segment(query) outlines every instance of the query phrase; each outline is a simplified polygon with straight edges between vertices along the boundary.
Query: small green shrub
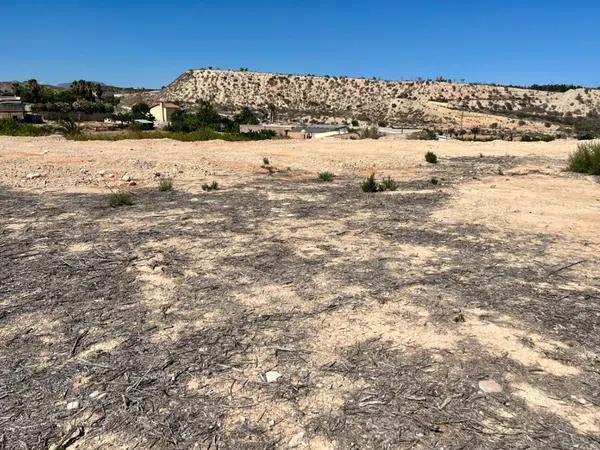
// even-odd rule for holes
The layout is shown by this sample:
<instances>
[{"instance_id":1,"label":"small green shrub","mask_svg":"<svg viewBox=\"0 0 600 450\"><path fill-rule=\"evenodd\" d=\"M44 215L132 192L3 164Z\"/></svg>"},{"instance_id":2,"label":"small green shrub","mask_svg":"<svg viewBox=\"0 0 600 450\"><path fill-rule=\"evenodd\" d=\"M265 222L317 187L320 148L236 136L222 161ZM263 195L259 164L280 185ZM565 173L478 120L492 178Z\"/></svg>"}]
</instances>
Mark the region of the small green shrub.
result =
<instances>
[{"instance_id":1,"label":"small green shrub","mask_svg":"<svg viewBox=\"0 0 600 450\"><path fill-rule=\"evenodd\" d=\"M173 185L172 178L165 178L160 180L159 185L159 191L163 192L170 191L173 189Z\"/></svg>"},{"instance_id":2,"label":"small green shrub","mask_svg":"<svg viewBox=\"0 0 600 450\"><path fill-rule=\"evenodd\" d=\"M428 151L425 155L425 159L428 163L435 164L437 163L437 155L434 153L430 151Z\"/></svg>"},{"instance_id":3,"label":"small green shrub","mask_svg":"<svg viewBox=\"0 0 600 450\"><path fill-rule=\"evenodd\" d=\"M371 175L364 180L361 184L361 188L363 192L371 193L380 191L380 186L375 180L375 173L372 173Z\"/></svg>"},{"instance_id":4,"label":"small green shrub","mask_svg":"<svg viewBox=\"0 0 600 450\"><path fill-rule=\"evenodd\" d=\"M217 182L215 181L214 181L210 184L203 184L202 187L203 191L207 191L207 192L219 190L219 186Z\"/></svg>"},{"instance_id":5,"label":"small green shrub","mask_svg":"<svg viewBox=\"0 0 600 450\"><path fill-rule=\"evenodd\" d=\"M430 182L432 183L430 184L437 185L439 184L439 180L438 179L434 177L435 178L431 178Z\"/></svg>"},{"instance_id":6,"label":"small green shrub","mask_svg":"<svg viewBox=\"0 0 600 450\"><path fill-rule=\"evenodd\" d=\"M361 183L361 187L362 191L370 193L375 192L382 192L387 190L392 191L396 191L399 187L397 182L389 176L387 178L383 178L382 182L378 183L375 179L375 173L373 173L368 177Z\"/></svg>"},{"instance_id":7,"label":"small green shrub","mask_svg":"<svg viewBox=\"0 0 600 450\"><path fill-rule=\"evenodd\" d=\"M266 166L270 165L270 163L269 158L265 157L263 157L263 165Z\"/></svg>"},{"instance_id":8,"label":"small green shrub","mask_svg":"<svg viewBox=\"0 0 600 450\"><path fill-rule=\"evenodd\" d=\"M82 135L82 130L76 122L69 118L60 121L57 130L61 134L67 138L74 138L78 137Z\"/></svg>"},{"instance_id":9,"label":"small green shrub","mask_svg":"<svg viewBox=\"0 0 600 450\"><path fill-rule=\"evenodd\" d=\"M584 132L584 133L577 134L576 139L579 140L593 140L595 137L593 133L588 132Z\"/></svg>"},{"instance_id":10,"label":"small green shrub","mask_svg":"<svg viewBox=\"0 0 600 450\"><path fill-rule=\"evenodd\" d=\"M318 174L318 177L319 181L326 182L332 182L335 176L332 172L328 171L326 171Z\"/></svg>"},{"instance_id":11,"label":"small green shrub","mask_svg":"<svg viewBox=\"0 0 600 450\"><path fill-rule=\"evenodd\" d=\"M574 172L581 173L585 173L593 175L600 175L600 141L583 142L579 144L576 151L570 154L568 161L568 170Z\"/></svg>"},{"instance_id":12,"label":"small green shrub","mask_svg":"<svg viewBox=\"0 0 600 450\"><path fill-rule=\"evenodd\" d=\"M389 176L387 178L383 178L383 180L381 186L382 190L396 191L398 188L398 183L393 179Z\"/></svg>"},{"instance_id":13,"label":"small green shrub","mask_svg":"<svg viewBox=\"0 0 600 450\"><path fill-rule=\"evenodd\" d=\"M115 207L127 205L132 205L133 203L131 198L131 194L127 192L115 192L110 195L109 203L111 207Z\"/></svg>"}]
</instances>

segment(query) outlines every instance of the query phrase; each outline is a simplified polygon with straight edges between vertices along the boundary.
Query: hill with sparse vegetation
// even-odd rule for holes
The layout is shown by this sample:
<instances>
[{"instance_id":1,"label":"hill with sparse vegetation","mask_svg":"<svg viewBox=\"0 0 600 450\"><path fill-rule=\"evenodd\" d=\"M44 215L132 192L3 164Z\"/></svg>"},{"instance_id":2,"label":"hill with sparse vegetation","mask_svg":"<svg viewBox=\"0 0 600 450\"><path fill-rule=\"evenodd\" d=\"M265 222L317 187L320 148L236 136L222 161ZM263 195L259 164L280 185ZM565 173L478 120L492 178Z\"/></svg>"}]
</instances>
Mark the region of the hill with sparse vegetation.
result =
<instances>
[{"instance_id":1,"label":"hill with sparse vegetation","mask_svg":"<svg viewBox=\"0 0 600 450\"><path fill-rule=\"evenodd\" d=\"M533 129L539 131L554 132L586 126L583 122L600 121L600 90L568 85L534 85L530 88L454 82L447 80L392 81L338 76L288 75L283 74L205 69L188 70L159 92L152 95L152 99L174 101L191 104L201 100L210 101L221 110L235 112L246 105L261 113L268 120L301 120L316 122L360 121L386 126L421 125L441 127L484 127L512 129Z\"/></svg>"}]
</instances>

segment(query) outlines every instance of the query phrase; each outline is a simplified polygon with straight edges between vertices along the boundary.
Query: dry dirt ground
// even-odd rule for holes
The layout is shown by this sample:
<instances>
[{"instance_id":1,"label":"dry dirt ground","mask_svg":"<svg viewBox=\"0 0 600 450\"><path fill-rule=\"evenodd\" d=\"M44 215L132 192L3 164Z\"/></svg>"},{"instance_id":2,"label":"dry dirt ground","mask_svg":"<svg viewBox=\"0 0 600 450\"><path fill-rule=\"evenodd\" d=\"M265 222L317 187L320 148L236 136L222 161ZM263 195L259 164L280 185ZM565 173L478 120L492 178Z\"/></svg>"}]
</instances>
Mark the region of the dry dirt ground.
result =
<instances>
[{"instance_id":1,"label":"dry dirt ground","mask_svg":"<svg viewBox=\"0 0 600 450\"><path fill-rule=\"evenodd\" d=\"M242 448L585 449L600 448L600 185L597 178L563 172L566 157L577 145L572 140L547 143L476 143L396 141L280 141L241 143L185 143L170 141L72 142L57 138L4 138L0 142L0 449L105 449ZM400 181L397 192L364 194L358 182L372 170ZM134 205L109 208L108 189L131 189ZM170 175L175 180L173 192L158 192L158 178ZM430 148L440 156L438 165L426 164L422 155ZM317 171L336 172L333 183L316 182ZM216 179L223 190L204 193L200 186ZM265 156L277 170L271 175L260 167ZM120 181L125 172L138 183L130 188Z\"/></svg>"}]
</instances>

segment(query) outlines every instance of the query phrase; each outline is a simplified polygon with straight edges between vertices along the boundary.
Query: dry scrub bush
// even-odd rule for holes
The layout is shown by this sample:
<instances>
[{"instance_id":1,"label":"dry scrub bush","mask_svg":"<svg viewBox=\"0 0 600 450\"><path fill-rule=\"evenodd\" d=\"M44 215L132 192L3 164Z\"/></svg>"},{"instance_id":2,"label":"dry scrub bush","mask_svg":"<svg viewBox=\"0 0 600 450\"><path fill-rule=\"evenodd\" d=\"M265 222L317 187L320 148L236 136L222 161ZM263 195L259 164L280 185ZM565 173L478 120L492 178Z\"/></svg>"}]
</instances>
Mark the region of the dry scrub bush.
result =
<instances>
[{"instance_id":1,"label":"dry scrub bush","mask_svg":"<svg viewBox=\"0 0 600 450\"><path fill-rule=\"evenodd\" d=\"M579 144L576 151L570 154L568 161L568 170L573 172L586 173L592 175L600 175L600 141L593 141Z\"/></svg>"},{"instance_id":2,"label":"dry scrub bush","mask_svg":"<svg viewBox=\"0 0 600 450\"><path fill-rule=\"evenodd\" d=\"M170 191L173 189L173 183L171 178L165 178L160 180L159 185L159 191L163 192Z\"/></svg>"},{"instance_id":3,"label":"dry scrub bush","mask_svg":"<svg viewBox=\"0 0 600 450\"><path fill-rule=\"evenodd\" d=\"M115 192L110 195L109 203L111 207L115 207L127 205L132 205L133 203L131 198L131 194L127 192Z\"/></svg>"}]
</instances>

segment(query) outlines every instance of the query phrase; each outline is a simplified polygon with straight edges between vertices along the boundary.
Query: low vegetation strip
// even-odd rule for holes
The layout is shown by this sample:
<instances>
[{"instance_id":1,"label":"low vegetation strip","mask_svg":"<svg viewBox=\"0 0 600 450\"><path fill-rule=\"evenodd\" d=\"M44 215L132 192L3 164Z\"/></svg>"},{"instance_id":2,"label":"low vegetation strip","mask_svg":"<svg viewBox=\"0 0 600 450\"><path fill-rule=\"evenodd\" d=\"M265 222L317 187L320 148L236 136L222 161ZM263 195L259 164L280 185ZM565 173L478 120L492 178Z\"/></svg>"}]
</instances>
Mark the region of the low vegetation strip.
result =
<instances>
[{"instance_id":1,"label":"low vegetation strip","mask_svg":"<svg viewBox=\"0 0 600 450\"><path fill-rule=\"evenodd\" d=\"M17 136L42 136L51 134L52 131L46 127L37 127L31 124L23 123L10 119L0 119L0 135Z\"/></svg>"},{"instance_id":2,"label":"low vegetation strip","mask_svg":"<svg viewBox=\"0 0 600 450\"><path fill-rule=\"evenodd\" d=\"M111 134L96 134L84 133L70 137L71 139L81 141L91 141L95 140L110 141L114 141L130 139L170 139L187 142L198 141L220 140L229 141L242 141L263 140L273 138L272 134L266 133L248 133L220 132L208 128L190 132L152 131L129 131L121 133Z\"/></svg>"},{"instance_id":3,"label":"low vegetation strip","mask_svg":"<svg viewBox=\"0 0 600 450\"><path fill-rule=\"evenodd\" d=\"M187 142L216 140L233 141L247 141L273 139L274 133L266 131L245 133L227 132L220 132L207 128L191 132L155 131L128 130L123 132L111 134L107 133L87 133L79 128L75 128L64 124L58 127L46 126L37 126L8 119L0 119L0 135L17 136L29 136L34 137L61 134L68 139L78 141L115 141L131 139L170 139Z\"/></svg>"}]
</instances>

